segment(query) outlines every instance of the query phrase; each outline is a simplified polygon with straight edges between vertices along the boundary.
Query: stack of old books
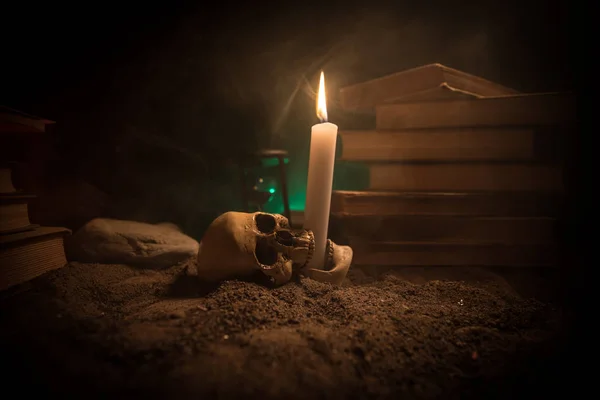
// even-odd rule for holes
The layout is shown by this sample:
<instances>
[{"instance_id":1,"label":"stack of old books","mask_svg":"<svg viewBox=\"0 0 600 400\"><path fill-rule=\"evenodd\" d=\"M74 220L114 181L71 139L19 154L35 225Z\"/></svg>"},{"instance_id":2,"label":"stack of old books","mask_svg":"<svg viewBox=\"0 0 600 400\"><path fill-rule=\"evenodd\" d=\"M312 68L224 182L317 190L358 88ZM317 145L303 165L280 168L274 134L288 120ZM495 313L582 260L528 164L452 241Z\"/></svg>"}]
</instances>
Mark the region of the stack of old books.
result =
<instances>
[{"instance_id":1,"label":"stack of old books","mask_svg":"<svg viewBox=\"0 0 600 400\"><path fill-rule=\"evenodd\" d=\"M340 128L342 155L336 168L344 168L344 163L360 163L368 168L369 184L361 191L333 191L330 234L354 247L354 264L361 265L437 266L468 265L498 266L517 265L551 265L557 261L557 222L565 189L564 158L564 141L576 122L574 97L568 93L544 93L524 94L478 77L437 64L420 67L342 89L341 102L346 111L375 114L375 128L370 130L352 130L352 126Z\"/></svg>"},{"instance_id":2,"label":"stack of old books","mask_svg":"<svg viewBox=\"0 0 600 400\"><path fill-rule=\"evenodd\" d=\"M15 186L15 166L28 162L28 146L35 141L36 137L45 133L45 126L51 122L4 107L0 107L0 144L1 150L0 179L0 291L34 278L48 271L62 267L66 264L64 245L64 237L71 232L63 227L39 226L31 222L28 211L28 204L36 195L28 193Z\"/></svg>"}]
</instances>

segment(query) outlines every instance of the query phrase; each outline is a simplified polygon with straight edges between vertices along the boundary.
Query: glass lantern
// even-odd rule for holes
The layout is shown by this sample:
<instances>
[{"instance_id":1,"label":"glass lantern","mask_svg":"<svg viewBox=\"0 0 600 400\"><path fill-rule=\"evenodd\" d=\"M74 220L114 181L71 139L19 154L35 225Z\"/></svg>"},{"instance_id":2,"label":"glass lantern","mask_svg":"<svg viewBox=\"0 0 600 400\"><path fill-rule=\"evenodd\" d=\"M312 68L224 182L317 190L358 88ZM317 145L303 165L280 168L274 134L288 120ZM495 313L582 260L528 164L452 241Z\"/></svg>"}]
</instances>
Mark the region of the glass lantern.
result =
<instances>
[{"instance_id":1,"label":"glass lantern","mask_svg":"<svg viewBox=\"0 0 600 400\"><path fill-rule=\"evenodd\" d=\"M291 220L287 188L288 187L285 166L289 161L288 156L288 152L284 150L262 150L248 157L241 165L242 198L246 212L252 212L259 211L282 214L287 217L291 225Z\"/></svg>"}]
</instances>

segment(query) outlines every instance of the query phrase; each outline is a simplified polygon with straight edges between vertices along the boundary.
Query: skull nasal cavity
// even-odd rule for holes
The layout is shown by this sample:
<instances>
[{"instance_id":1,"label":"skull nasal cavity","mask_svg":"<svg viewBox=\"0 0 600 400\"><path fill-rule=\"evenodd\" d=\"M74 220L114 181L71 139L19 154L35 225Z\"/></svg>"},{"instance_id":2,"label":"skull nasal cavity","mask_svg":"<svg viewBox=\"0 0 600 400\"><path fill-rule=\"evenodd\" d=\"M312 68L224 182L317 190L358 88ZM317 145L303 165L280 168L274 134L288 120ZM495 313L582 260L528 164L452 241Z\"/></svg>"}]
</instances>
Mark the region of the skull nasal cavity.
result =
<instances>
[{"instance_id":1,"label":"skull nasal cavity","mask_svg":"<svg viewBox=\"0 0 600 400\"><path fill-rule=\"evenodd\" d=\"M271 233L275 230L276 226L276 222L275 218L271 215L267 214L255 214L255 222L257 227L260 232L265 233Z\"/></svg>"},{"instance_id":2,"label":"skull nasal cavity","mask_svg":"<svg viewBox=\"0 0 600 400\"><path fill-rule=\"evenodd\" d=\"M272 247L267 241L259 239L256 244L255 251L255 255L258 262L263 265L272 265L276 263L278 258L278 254L275 248Z\"/></svg>"},{"instance_id":3,"label":"skull nasal cavity","mask_svg":"<svg viewBox=\"0 0 600 400\"><path fill-rule=\"evenodd\" d=\"M292 246L294 237L293 236L289 231L283 230L279 230L276 234L276 238L277 242L286 246Z\"/></svg>"}]
</instances>

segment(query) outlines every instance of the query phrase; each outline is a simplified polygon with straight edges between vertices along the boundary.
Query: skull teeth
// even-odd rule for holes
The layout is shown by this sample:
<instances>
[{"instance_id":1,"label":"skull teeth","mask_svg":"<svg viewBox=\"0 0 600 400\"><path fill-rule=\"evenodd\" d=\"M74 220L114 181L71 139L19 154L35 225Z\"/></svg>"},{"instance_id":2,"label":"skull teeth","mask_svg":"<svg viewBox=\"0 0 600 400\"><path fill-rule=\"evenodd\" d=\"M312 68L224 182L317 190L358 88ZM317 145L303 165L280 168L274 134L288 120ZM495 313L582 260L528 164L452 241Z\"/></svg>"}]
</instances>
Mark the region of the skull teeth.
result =
<instances>
[{"instance_id":1,"label":"skull teeth","mask_svg":"<svg viewBox=\"0 0 600 400\"><path fill-rule=\"evenodd\" d=\"M326 267L325 265L325 270L331 270L333 267L333 258L334 254L333 243L329 238L327 241Z\"/></svg>"},{"instance_id":2,"label":"skull teeth","mask_svg":"<svg viewBox=\"0 0 600 400\"><path fill-rule=\"evenodd\" d=\"M303 265L300 266L300 268L303 268L309 264L313 256L315 248L315 241L313 232L310 229L306 231L308 238L307 237L308 243L308 250L306 259Z\"/></svg>"}]
</instances>

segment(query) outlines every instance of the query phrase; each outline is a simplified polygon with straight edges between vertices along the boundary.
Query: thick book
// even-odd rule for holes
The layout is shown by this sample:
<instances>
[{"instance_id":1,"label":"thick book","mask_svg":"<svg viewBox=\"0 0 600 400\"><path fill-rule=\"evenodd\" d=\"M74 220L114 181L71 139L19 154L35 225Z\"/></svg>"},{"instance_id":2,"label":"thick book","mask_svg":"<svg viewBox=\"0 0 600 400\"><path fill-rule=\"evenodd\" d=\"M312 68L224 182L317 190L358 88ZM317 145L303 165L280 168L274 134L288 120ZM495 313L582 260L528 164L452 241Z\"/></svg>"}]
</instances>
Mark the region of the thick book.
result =
<instances>
[{"instance_id":1,"label":"thick book","mask_svg":"<svg viewBox=\"0 0 600 400\"><path fill-rule=\"evenodd\" d=\"M534 155L534 139L535 131L531 129L473 128L453 128L447 129L380 131L352 131L340 130L341 146L342 150L341 159L348 161L391 161L414 160L487 160L510 159L531 159Z\"/></svg>"},{"instance_id":2,"label":"thick book","mask_svg":"<svg viewBox=\"0 0 600 400\"><path fill-rule=\"evenodd\" d=\"M68 229L60 227L40 227L34 230L8 235L0 235L0 290L4 290L16 285L23 283L49 271L63 267L67 262L64 247L64 238L72 232Z\"/></svg>"},{"instance_id":3,"label":"thick book","mask_svg":"<svg viewBox=\"0 0 600 400\"><path fill-rule=\"evenodd\" d=\"M487 163L447 163L425 164L390 164L382 163L369 165L369 190L417 191L429 191L433 192L448 191L521 191L562 192L564 188L562 167L545 164L515 163Z\"/></svg>"},{"instance_id":4,"label":"thick book","mask_svg":"<svg viewBox=\"0 0 600 400\"><path fill-rule=\"evenodd\" d=\"M365 112L374 109L377 105L392 101L398 102L409 101L437 100L451 98L478 98L490 96L497 96L515 94L519 93L517 90L498 84L477 76L436 63L414 68L342 88L340 92L340 99L343 110Z\"/></svg>"},{"instance_id":5,"label":"thick book","mask_svg":"<svg viewBox=\"0 0 600 400\"><path fill-rule=\"evenodd\" d=\"M500 267L543 267L556 266L559 255L559 250L555 244L506 244L462 241L458 242L413 242L409 241L389 242L365 242L359 240L350 242L354 252L353 265L360 266L473 266Z\"/></svg>"},{"instance_id":6,"label":"thick book","mask_svg":"<svg viewBox=\"0 0 600 400\"><path fill-rule=\"evenodd\" d=\"M4 106L0 106L0 134L5 133L45 133L47 125L54 124L54 121L49 120L35 116L16 110Z\"/></svg>"},{"instance_id":7,"label":"thick book","mask_svg":"<svg viewBox=\"0 0 600 400\"><path fill-rule=\"evenodd\" d=\"M457 215L389 215L385 216L367 215L339 215L333 214L330 222L336 225L335 231L343 232L347 238L358 238L375 242L396 241L412 241L425 242L448 241L481 241L489 243L539 244L556 242L558 232L556 218L552 217L475 216Z\"/></svg>"},{"instance_id":8,"label":"thick book","mask_svg":"<svg viewBox=\"0 0 600 400\"><path fill-rule=\"evenodd\" d=\"M380 104L397 103L407 102L428 101L452 100L465 99L473 99L487 97L487 96L464 90L451 86L447 83L443 83L435 87L417 92L405 94L399 96L386 99Z\"/></svg>"},{"instance_id":9,"label":"thick book","mask_svg":"<svg viewBox=\"0 0 600 400\"><path fill-rule=\"evenodd\" d=\"M0 194L0 235L13 233L30 230L38 226L34 224L31 224L28 209L29 201L36 197L33 195L17 194Z\"/></svg>"},{"instance_id":10,"label":"thick book","mask_svg":"<svg viewBox=\"0 0 600 400\"><path fill-rule=\"evenodd\" d=\"M575 99L572 93L536 93L505 96L488 97L479 99L442 101L415 102L396 104L383 104L376 107L376 130L389 130L435 128L451 128L517 126L521 127L571 124L576 121Z\"/></svg>"},{"instance_id":11,"label":"thick book","mask_svg":"<svg viewBox=\"0 0 600 400\"><path fill-rule=\"evenodd\" d=\"M13 193L17 192L17 191L13 184L12 177L12 169L9 167L4 167L0 166L0 194L4 194Z\"/></svg>"},{"instance_id":12,"label":"thick book","mask_svg":"<svg viewBox=\"0 0 600 400\"><path fill-rule=\"evenodd\" d=\"M563 197L559 194L553 194L518 192L419 192L401 191L397 192L375 191L332 191L331 210L332 216L353 216L428 215L501 216L527 217L532 216L554 216L558 215L563 205Z\"/></svg>"}]
</instances>

